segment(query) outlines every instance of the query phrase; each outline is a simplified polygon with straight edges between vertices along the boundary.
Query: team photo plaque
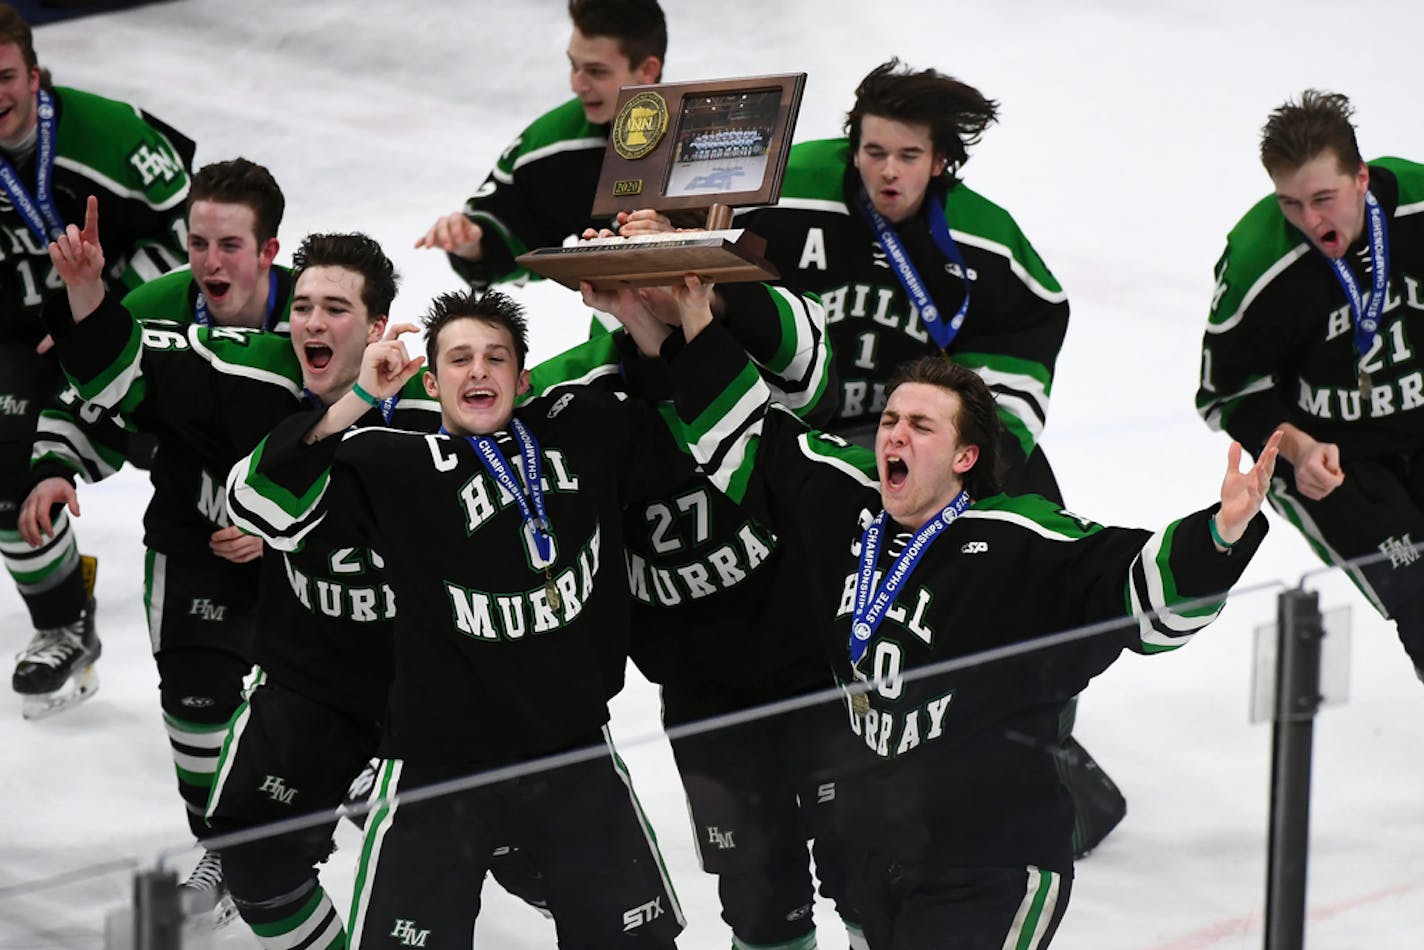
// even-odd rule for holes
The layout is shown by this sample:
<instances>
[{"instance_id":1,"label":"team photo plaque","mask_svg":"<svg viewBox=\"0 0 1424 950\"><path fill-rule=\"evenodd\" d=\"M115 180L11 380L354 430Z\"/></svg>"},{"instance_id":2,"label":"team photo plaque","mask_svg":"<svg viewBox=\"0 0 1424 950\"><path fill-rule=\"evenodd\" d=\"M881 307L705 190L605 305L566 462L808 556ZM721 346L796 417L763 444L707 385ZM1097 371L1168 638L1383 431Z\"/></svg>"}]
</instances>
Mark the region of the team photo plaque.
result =
<instances>
[{"instance_id":1,"label":"team photo plaque","mask_svg":"<svg viewBox=\"0 0 1424 950\"><path fill-rule=\"evenodd\" d=\"M650 208L682 220L694 216L707 230L623 238L602 238L565 247L536 249L517 258L521 265L576 290L581 280L598 287L663 285L683 273L694 272L712 280L730 282L776 278L775 268L762 257L766 242L756 235L729 227L732 207L773 204L779 194L806 77L803 73L626 87L621 90L592 210L595 218Z\"/></svg>"}]
</instances>

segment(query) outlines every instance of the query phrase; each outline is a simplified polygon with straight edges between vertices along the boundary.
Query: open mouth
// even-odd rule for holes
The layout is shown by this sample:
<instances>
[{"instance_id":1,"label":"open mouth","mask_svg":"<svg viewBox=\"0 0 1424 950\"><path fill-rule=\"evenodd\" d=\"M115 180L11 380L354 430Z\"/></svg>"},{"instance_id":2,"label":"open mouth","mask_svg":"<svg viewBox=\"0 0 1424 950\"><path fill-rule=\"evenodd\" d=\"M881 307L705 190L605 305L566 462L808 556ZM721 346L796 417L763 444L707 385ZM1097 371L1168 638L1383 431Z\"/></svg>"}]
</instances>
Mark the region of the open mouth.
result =
<instances>
[{"instance_id":1,"label":"open mouth","mask_svg":"<svg viewBox=\"0 0 1424 950\"><path fill-rule=\"evenodd\" d=\"M211 299L216 299L224 297L229 291L231 286L229 282L218 280L209 280L203 282L203 289L206 296Z\"/></svg>"},{"instance_id":2,"label":"open mouth","mask_svg":"<svg viewBox=\"0 0 1424 950\"><path fill-rule=\"evenodd\" d=\"M333 350L328 345L321 343L309 342L304 345L303 350L307 363L312 369L323 370L329 365L334 355Z\"/></svg>"},{"instance_id":3,"label":"open mouth","mask_svg":"<svg viewBox=\"0 0 1424 950\"><path fill-rule=\"evenodd\" d=\"M474 410L487 410L494 406L496 399L494 391L490 389L481 387L462 393L461 400L468 407Z\"/></svg>"},{"instance_id":4,"label":"open mouth","mask_svg":"<svg viewBox=\"0 0 1424 950\"><path fill-rule=\"evenodd\" d=\"M898 489L904 484L908 476L908 468L905 462L896 456L886 456L886 482L892 488Z\"/></svg>"}]
</instances>

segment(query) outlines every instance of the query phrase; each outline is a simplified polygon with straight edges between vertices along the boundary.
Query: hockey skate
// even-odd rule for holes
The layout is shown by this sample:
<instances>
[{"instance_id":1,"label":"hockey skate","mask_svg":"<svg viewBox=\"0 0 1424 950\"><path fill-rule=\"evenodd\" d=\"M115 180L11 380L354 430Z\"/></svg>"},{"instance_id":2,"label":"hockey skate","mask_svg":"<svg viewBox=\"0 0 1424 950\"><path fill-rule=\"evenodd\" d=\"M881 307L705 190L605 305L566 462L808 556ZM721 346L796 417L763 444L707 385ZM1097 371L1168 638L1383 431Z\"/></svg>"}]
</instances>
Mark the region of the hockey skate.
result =
<instances>
[{"instance_id":1,"label":"hockey skate","mask_svg":"<svg viewBox=\"0 0 1424 950\"><path fill-rule=\"evenodd\" d=\"M224 926L236 918L238 913L224 884L220 853L205 851L187 878L179 887L180 900L185 918L198 927L215 930Z\"/></svg>"},{"instance_id":2,"label":"hockey skate","mask_svg":"<svg viewBox=\"0 0 1424 950\"><path fill-rule=\"evenodd\" d=\"M40 719L77 704L95 693L98 688L98 678L93 666L101 653L101 645L95 629L95 600L90 597L80 618L69 624L55 628L38 630L25 650L18 655L12 682L13 690L23 697L22 716L29 720Z\"/></svg>"}]
</instances>

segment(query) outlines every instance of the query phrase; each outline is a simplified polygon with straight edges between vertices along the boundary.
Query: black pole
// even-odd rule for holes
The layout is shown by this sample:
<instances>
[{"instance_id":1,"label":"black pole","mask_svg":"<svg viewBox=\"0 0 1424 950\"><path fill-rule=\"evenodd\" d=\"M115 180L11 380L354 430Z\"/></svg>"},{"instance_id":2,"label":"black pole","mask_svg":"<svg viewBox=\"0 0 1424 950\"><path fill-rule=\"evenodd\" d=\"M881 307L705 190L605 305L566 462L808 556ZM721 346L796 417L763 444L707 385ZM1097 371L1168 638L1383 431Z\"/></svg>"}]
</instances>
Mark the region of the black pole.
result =
<instances>
[{"instance_id":1,"label":"black pole","mask_svg":"<svg viewBox=\"0 0 1424 950\"><path fill-rule=\"evenodd\" d=\"M182 922L176 874L173 870L156 869L137 873L134 878L134 950L181 950Z\"/></svg>"},{"instance_id":2,"label":"black pole","mask_svg":"<svg viewBox=\"0 0 1424 950\"><path fill-rule=\"evenodd\" d=\"M1265 946L1266 950L1300 950L1304 946L1313 720L1320 703L1321 644L1324 634L1317 593L1294 589L1281 594L1278 603L1278 642L1276 700L1274 715Z\"/></svg>"}]
</instances>

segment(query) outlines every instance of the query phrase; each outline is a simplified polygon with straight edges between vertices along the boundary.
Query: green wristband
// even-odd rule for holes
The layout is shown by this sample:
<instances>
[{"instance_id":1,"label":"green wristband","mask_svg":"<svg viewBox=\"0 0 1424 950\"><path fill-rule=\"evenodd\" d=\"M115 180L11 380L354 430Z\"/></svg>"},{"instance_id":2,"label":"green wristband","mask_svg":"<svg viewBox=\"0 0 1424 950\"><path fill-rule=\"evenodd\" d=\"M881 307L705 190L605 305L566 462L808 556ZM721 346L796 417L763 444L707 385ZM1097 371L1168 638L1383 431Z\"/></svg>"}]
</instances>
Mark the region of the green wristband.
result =
<instances>
[{"instance_id":1,"label":"green wristband","mask_svg":"<svg viewBox=\"0 0 1424 950\"><path fill-rule=\"evenodd\" d=\"M378 405L379 401L376 397L364 390L358 382L354 384L351 391L359 398L368 404L374 406Z\"/></svg>"},{"instance_id":2,"label":"green wristband","mask_svg":"<svg viewBox=\"0 0 1424 950\"><path fill-rule=\"evenodd\" d=\"M1208 525L1210 534L1214 543L1229 552L1234 547L1234 542L1227 542L1221 536L1215 523L1214 515L1208 518Z\"/></svg>"}]
</instances>

